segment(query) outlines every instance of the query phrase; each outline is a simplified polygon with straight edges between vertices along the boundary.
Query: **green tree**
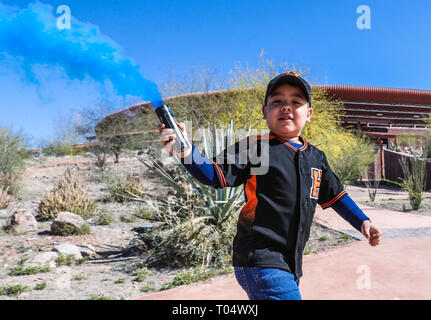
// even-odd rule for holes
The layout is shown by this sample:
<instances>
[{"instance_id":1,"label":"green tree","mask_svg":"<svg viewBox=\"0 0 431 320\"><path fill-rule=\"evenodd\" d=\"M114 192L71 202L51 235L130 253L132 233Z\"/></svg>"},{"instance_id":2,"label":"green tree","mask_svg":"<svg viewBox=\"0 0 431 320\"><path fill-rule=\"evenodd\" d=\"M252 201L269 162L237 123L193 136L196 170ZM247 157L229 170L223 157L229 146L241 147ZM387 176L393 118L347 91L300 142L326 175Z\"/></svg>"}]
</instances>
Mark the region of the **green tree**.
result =
<instances>
[{"instance_id":1,"label":"green tree","mask_svg":"<svg viewBox=\"0 0 431 320\"><path fill-rule=\"evenodd\" d=\"M16 195L20 187L20 182L25 166L25 160L29 158L31 154L28 150L28 138L24 136L22 132L15 133L9 128L2 127L0 130L0 189L7 189L9 194Z\"/></svg>"},{"instance_id":2,"label":"green tree","mask_svg":"<svg viewBox=\"0 0 431 320\"><path fill-rule=\"evenodd\" d=\"M115 163L118 163L120 154L126 150L133 150L140 149L140 141L132 135L125 135L131 132L138 131L147 126L142 120L128 115L124 113L116 113L114 112L125 107L117 102L106 101L100 102L93 106L84 108L78 111L79 117L79 121L76 122L75 127L80 136L86 138L93 137L97 138L91 142L88 148L97 158L97 165L103 169L107 155L113 156ZM107 121L106 116L110 114L114 114ZM100 126L96 132L98 123Z\"/></svg>"}]
</instances>

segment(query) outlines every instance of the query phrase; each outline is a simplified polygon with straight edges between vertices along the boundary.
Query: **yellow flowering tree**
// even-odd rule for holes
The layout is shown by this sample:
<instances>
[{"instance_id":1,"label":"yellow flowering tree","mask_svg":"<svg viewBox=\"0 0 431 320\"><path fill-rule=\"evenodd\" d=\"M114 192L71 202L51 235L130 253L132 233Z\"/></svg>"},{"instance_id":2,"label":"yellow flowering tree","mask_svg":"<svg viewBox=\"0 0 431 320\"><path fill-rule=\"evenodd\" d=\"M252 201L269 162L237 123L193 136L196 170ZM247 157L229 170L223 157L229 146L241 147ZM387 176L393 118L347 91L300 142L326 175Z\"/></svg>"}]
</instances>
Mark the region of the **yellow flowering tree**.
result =
<instances>
[{"instance_id":1,"label":"yellow flowering tree","mask_svg":"<svg viewBox=\"0 0 431 320\"><path fill-rule=\"evenodd\" d=\"M313 113L312 120L303 129L302 136L325 153L329 163L343 184L351 183L357 180L366 166L373 162L375 154L373 143L364 138L360 138L344 128L339 124L342 104L328 96L324 89L312 87L312 101ZM262 119L262 108L267 83L275 76L285 71L293 71L301 75L306 72L301 69L290 67L286 62L277 67L272 60L264 60L261 55L260 65L254 70L237 64L235 71L231 71L232 78L230 82L232 89L242 92L229 106L219 113L218 119L225 125L232 119L236 128L242 128L246 129L250 126L254 129L267 129L266 121Z\"/></svg>"}]
</instances>

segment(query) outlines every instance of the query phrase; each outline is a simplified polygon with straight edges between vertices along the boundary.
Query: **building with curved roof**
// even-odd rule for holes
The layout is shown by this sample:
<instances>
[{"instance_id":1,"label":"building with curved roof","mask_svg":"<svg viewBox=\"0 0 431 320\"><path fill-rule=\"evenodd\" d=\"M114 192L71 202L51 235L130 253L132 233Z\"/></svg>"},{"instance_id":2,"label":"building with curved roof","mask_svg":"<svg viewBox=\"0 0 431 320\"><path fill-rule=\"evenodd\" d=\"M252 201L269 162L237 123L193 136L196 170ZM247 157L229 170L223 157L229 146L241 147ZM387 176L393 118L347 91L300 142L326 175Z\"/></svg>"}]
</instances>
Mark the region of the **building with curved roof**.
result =
<instances>
[{"instance_id":1,"label":"building with curved roof","mask_svg":"<svg viewBox=\"0 0 431 320\"><path fill-rule=\"evenodd\" d=\"M325 89L330 99L337 100L343 104L342 113L340 117L342 125L350 127L357 132L370 136L377 141L386 145L393 140L399 135L405 133L422 134L426 131L427 123L431 110L431 90L424 90L389 88L360 86L337 85L318 85L313 87ZM144 102L107 115L96 127L96 132L103 132L103 127L108 123L114 119L129 118L144 113L152 112L152 105L148 102ZM224 91L216 91L205 93L195 93L186 96L211 95L222 95L229 92L229 89ZM166 99L167 103L185 95ZM143 131L127 132L126 134L139 134Z\"/></svg>"}]
</instances>

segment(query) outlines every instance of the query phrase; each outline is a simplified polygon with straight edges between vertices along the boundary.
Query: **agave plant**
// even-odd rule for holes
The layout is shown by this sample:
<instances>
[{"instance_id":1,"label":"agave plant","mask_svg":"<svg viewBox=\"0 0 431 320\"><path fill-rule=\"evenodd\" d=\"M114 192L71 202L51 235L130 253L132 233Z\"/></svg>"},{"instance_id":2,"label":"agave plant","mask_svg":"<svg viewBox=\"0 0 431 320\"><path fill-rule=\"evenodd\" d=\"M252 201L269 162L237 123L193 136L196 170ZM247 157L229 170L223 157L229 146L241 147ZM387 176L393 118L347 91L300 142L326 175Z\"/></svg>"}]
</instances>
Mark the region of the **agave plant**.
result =
<instances>
[{"instance_id":1,"label":"agave plant","mask_svg":"<svg viewBox=\"0 0 431 320\"><path fill-rule=\"evenodd\" d=\"M240 205L244 200L241 186L218 189L205 185L198 181L193 179L191 175L182 165L179 157L173 156L177 165L195 192L198 198L204 202L205 209L208 222L216 226L220 226L233 214L238 210ZM202 140L202 154L211 159L213 155L219 154L229 146L235 143L235 138L233 130L233 121L231 121L226 129L214 127L212 131L209 126L204 129L199 129ZM158 162L152 159L147 163L142 157L136 156L146 167L154 172L176 190L178 196L186 200L190 198L189 194L184 185L179 182Z\"/></svg>"},{"instance_id":2,"label":"agave plant","mask_svg":"<svg viewBox=\"0 0 431 320\"><path fill-rule=\"evenodd\" d=\"M176 164L174 170L170 170L155 160L145 161L142 157L137 157L141 162L176 190L176 196L169 199L158 199L160 210L156 211L155 218L160 222L155 231L144 236L144 241L152 248L142 255L144 263L150 265L162 262L174 266L194 266L199 263L203 268L210 265L220 267L224 266L230 262L233 238L235 234L235 217L244 201L242 187L230 187L218 189L205 185L194 179L183 166L178 158L174 157ZM218 154L234 142L232 121L225 129L202 129L200 133L202 138L202 153L210 159L212 154Z\"/></svg>"}]
</instances>

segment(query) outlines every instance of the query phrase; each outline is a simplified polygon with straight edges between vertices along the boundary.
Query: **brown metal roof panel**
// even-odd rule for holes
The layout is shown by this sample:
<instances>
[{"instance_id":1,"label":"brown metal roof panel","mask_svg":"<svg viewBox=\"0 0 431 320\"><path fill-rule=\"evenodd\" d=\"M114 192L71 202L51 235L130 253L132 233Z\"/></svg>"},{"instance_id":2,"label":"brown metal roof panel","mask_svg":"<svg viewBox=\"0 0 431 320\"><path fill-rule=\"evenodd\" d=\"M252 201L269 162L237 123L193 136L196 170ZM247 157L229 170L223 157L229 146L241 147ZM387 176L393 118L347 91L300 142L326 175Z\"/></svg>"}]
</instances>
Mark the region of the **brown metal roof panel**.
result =
<instances>
[{"instance_id":1,"label":"brown metal roof panel","mask_svg":"<svg viewBox=\"0 0 431 320\"><path fill-rule=\"evenodd\" d=\"M398 116L410 118L422 118L427 119L430 112L404 111L382 110L378 110L356 109L342 109L339 111L343 111L343 115L355 115L360 114L364 115L377 116L381 115L386 116L396 115Z\"/></svg>"},{"instance_id":2,"label":"brown metal roof panel","mask_svg":"<svg viewBox=\"0 0 431 320\"><path fill-rule=\"evenodd\" d=\"M382 102L403 103L418 104L431 105L431 90L402 89L375 87L360 86L338 85L318 85L317 87L325 89L328 93L329 96L333 96L338 99L344 100L348 100Z\"/></svg>"},{"instance_id":3,"label":"brown metal roof panel","mask_svg":"<svg viewBox=\"0 0 431 320\"><path fill-rule=\"evenodd\" d=\"M370 116L364 117L360 116L356 116L350 115L352 116L342 116L341 119L342 121L346 121L367 122L372 122L387 123L391 123L395 122L402 123L423 124L425 124L425 122L419 118L412 118L382 117L376 117Z\"/></svg>"},{"instance_id":4,"label":"brown metal roof panel","mask_svg":"<svg viewBox=\"0 0 431 320\"><path fill-rule=\"evenodd\" d=\"M383 110L406 111L413 111L426 112L431 113L431 106L427 106L423 105L422 106L414 105L401 105L379 104L374 104L360 103L362 104L354 103L348 103L344 102L342 103L345 109L372 109L376 110L379 109Z\"/></svg>"}]
</instances>

